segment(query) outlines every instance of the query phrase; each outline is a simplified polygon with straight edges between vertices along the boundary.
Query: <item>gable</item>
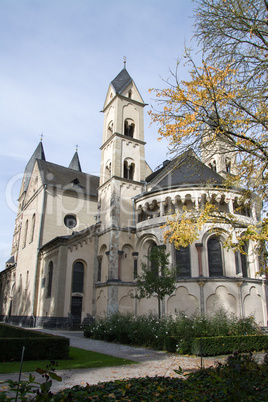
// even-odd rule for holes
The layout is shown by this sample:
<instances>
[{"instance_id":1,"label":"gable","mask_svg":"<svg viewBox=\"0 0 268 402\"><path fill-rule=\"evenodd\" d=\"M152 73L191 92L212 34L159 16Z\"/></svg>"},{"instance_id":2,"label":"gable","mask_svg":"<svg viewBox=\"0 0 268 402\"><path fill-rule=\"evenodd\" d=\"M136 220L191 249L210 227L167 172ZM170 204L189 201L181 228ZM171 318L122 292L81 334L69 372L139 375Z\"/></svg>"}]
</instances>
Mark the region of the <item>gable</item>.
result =
<instances>
[{"instance_id":1,"label":"gable","mask_svg":"<svg viewBox=\"0 0 268 402\"><path fill-rule=\"evenodd\" d=\"M104 104L103 111L107 106L113 99L116 95L118 95L130 98L140 103L144 103L144 102L133 80L130 76L126 69L124 68L114 79L110 84L107 93Z\"/></svg>"},{"instance_id":2,"label":"gable","mask_svg":"<svg viewBox=\"0 0 268 402\"><path fill-rule=\"evenodd\" d=\"M154 189L156 187L160 189L169 188L177 186L196 185L221 185L223 182L223 178L217 173L209 168L204 164L191 152L187 152L172 161L166 161L160 169L150 175L146 180L148 183L150 190Z\"/></svg>"},{"instance_id":3,"label":"gable","mask_svg":"<svg viewBox=\"0 0 268 402\"><path fill-rule=\"evenodd\" d=\"M37 160L36 160L32 170L31 174L29 178L28 184L26 192L25 199L24 203L27 203L30 199L38 190L42 185L42 180L38 165Z\"/></svg>"}]
</instances>

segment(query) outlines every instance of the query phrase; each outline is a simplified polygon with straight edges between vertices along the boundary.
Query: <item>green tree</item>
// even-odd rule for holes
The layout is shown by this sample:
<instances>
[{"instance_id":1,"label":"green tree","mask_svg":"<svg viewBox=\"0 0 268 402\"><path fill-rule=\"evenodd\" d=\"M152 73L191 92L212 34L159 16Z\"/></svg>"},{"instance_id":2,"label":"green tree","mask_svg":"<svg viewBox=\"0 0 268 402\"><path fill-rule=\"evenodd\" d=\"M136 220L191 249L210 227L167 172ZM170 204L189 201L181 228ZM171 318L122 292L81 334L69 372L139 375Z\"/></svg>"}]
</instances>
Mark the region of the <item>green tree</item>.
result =
<instances>
[{"instance_id":1,"label":"green tree","mask_svg":"<svg viewBox=\"0 0 268 402\"><path fill-rule=\"evenodd\" d=\"M169 253L166 253L162 247L153 246L146 257L148 261L141 264L142 268L142 273L137 278L137 295L134 297L138 299L153 297L151 296L156 295L158 300L158 317L161 318L161 302L166 295L170 295L176 288L176 268L169 268Z\"/></svg>"},{"instance_id":2,"label":"green tree","mask_svg":"<svg viewBox=\"0 0 268 402\"><path fill-rule=\"evenodd\" d=\"M268 195L268 95L267 91L268 73L268 0L196 0L195 31L194 36L202 47L203 55L202 66L197 66L190 52L186 50L185 56L187 69L189 68L190 80L179 80L180 63L172 76L173 80L168 82L168 88L156 91L158 109L150 112L153 121L159 125L159 135L170 140L170 150L178 154L191 147L199 156L204 149L214 152L220 152L214 145L216 141L221 144L220 151L223 155L231 154L236 163L237 168L234 175L226 175L225 184L226 188L238 186L245 188L241 198L242 203L256 202L252 194L257 194L267 213ZM260 244L268 240L268 221L264 213L261 221L243 228L243 237L239 236L238 222L235 215L220 213L207 204L207 209L202 213L201 220L197 217L190 217L190 222L197 221L197 230L209 218L213 224L213 219L223 218L234 227L240 245L250 239ZM174 222L168 234L169 239L174 232L179 246L180 241L184 241L182 233L185 229ZM186 214L182 220L184 226L190 215ZM195 238L188 235L187 241L192 242Z\"/></svg>"}]
</instances>

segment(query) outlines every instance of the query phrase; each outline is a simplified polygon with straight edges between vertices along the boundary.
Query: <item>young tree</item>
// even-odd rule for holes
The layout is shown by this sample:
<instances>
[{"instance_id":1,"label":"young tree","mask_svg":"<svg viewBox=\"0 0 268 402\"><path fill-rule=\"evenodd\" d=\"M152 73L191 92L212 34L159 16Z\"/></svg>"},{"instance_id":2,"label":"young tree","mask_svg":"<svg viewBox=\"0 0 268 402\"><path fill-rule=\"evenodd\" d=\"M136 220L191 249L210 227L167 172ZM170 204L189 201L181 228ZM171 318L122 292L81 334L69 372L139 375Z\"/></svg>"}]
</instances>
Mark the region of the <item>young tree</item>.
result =
<instances>
[{"instance_id":1,"label":"young tree","mask_svg":"<svg viewBox=\"0 0 268 402\"><path fill-rule=\"evenodd\" d=\"M178 77L178 63L176 72L172 75L174 82L170 82L167 89L155 90L159 109L150 112L152 121L158 123L160 136L169 138L171 152L180 153L188 148L194 149L199 156L205 148L213 153L214 143L220 142L220 153L232 155L237 163L236 175L226 175L225 184L227 188L238 186L245 188L242 202L248 202L255 193L266 208L268 200L268 96L267 92L268 64L268 6L266 0L198 0L195 21L195 36L203 46L203 61L201 66L196 65L190 53L186 51L186 64L190 69L190 80L180 81ZM189 217L185 212L183 218L170 220L170 228L166 235L170 240L173 233L176 240L180 242L179 236L187 219L195 223L196 230L209 218L213 224L221 216L235 228L238 223L236 217L216 211L208 205L201 215ZM240 244L250 239L261 242L268 240L268 221L265 217L258 225L247 227L243 238L238 238ZM192 242L195 237L188 234L188 241Z\"/></svg>"},{"instance_id":2,"label":"young tree","mask_svg":"<svg viewBox=\"0 0 268 402\"><path fill-rule=\"evenodd\" d=\"M166 295L170 295L176 288L175 284L176 280L176 268L169 268L169 255L162 247L153 246L150 251L146 258L148 259L147 263L143 262L142 265L142 274L137 277L137 290L138 292L135 298L139 299L145 298L149 298L154 295L156 295L158 300L158 315L161 319L161 302Z\"/></svg>"}]
</instances>

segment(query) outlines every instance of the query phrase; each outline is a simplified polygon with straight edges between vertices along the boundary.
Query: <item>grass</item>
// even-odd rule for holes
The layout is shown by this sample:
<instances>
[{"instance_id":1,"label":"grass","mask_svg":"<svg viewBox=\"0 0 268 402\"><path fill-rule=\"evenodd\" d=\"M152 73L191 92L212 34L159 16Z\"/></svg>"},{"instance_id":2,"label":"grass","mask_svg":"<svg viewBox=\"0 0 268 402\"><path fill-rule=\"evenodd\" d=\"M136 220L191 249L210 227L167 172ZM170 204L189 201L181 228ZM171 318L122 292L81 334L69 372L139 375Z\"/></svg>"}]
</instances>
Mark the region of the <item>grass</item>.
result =
<instances>
[{"instance_id":1,"label":"grass","mask_svg":"<svg viewBox=\"0 0 268 402\"><path fill-rule=\"evenodd\" d=\"M107 355L99 353L73 347L70 347L70 358L66 360L57 360L58 364L56 370L76 369L83 368L110 367L123 365L136 364L136 362ZM45 369L50 362L49 360L37 360L33 361L24 361L22 369L23 372L34 372L37 368L41 368ZM11 362L2 362L0 365L0 374L14 373L19 372L20 368L20 362L16 361Z\"/></svg>"}]
</instances>

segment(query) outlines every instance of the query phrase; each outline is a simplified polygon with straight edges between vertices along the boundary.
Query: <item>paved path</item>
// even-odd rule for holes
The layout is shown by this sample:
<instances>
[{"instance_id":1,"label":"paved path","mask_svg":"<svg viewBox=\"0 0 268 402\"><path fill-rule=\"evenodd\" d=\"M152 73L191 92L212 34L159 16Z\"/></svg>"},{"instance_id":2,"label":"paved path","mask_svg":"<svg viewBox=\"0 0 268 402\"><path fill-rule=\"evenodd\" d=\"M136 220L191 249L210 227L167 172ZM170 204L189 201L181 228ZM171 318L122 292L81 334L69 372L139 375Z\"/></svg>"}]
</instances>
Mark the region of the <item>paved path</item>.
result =
<instances>
[{"instance_id":1,"label":"paved path","mask_svg":"<svg viewBox=\"0 0 268 402\"><path fill-rule=\"evenodd\" d=\"M40 331L68 337L70 340L70 345L79 348L106 354L131 360L141 364L136 364L103 368L80 369L59 371L56 372L62 377L62 382L58 382L54 381L52 389L54 392L63 388L67 388L76 385L96 384L100 382L113 381L117 379L151 376L169 376L174 377L179 376L173 371L180 367L186 372L199 368L201 362L200 357L188 356L184 356L143 348L111 343L84 338L82 331L75 331L42 330ZM223 361L225 357L209 357L203 359L203 366L207 367L213 365L219 361ZM9 379L18 380L18 374L6 374L0 376L0 382ZM27 377L27 373L22 376L23 380ZM37 374L36 378L39 382L40 379Z\"/></svg>"}]
</instances>

